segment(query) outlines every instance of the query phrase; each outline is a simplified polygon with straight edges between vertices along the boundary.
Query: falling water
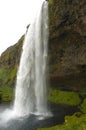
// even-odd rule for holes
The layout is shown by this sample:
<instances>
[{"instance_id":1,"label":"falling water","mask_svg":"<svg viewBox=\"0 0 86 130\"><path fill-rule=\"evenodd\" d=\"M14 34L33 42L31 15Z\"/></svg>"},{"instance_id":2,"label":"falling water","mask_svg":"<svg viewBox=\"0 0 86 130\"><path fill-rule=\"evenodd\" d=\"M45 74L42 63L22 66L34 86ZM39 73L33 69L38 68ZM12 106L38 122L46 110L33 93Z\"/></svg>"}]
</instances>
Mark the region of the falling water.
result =
<instances>
[{"instance_id":1,"label":"falling water","mask_svg":"<svg viewBox=\"0 0 86 130\"><path fill-rule=\"evenodd\" d=\"M31 24L26 34L23 46L23 50L20 62L19 70L18 70L16 86L15 97L14 106L14 110L17 116L21 116L28 115L31 113L35 113L40 115L44 115L46 116L49 112L48 113L47 102L47 89L46 78L47 72L46 74L47 68L47 64L48 46L48 3L49 2L41 0L43 1L40 3L40 7L37 12L37 14L34 20Z\"/></svg>"}]
</instances>

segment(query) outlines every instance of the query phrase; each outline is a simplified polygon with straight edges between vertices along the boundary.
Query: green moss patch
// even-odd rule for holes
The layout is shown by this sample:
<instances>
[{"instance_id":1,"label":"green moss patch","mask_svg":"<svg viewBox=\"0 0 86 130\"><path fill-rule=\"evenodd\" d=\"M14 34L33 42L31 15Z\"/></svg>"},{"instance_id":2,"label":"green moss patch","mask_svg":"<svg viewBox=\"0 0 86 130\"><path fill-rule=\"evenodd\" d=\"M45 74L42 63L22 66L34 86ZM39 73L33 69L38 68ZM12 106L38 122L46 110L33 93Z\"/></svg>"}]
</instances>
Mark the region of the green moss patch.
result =
<instances>
[{"instance_id":1,"label":"green moss patch","mask_svg":"<svg viewBox=\"0 0 86 130\"><path fill-rule=\"evenodd\" d=\"M17 70L17 66L13 67L14 68L10 67L12 68L5 67L1 67L0 70L0 80L1 84L0 82L1 86L9 85L9 86L13 85L16 75Z\"/></svg>"},{"instance_id":2,"label":"green moss patch","mask_svg":"<svg viewBox=\"0 0 86 130\"><path fill-rule=\"evenodd\" d=\"M14 68L10 67L12 68L8 67L4 67L4 66L0 68L0 102L3 102L12 101L13 97L13 89L15 82L16 74L17 70L17 66L13 67Z\"/></svg>"},{"instance_id":3,"label":"green moss patch","mask_svg":"<svg viewBox=\"0 0 86 130\"><path fill-rule=\"evenodd\" d=\"M80 100L79 96L76 92L72 92L62 91L55 89L51 89L50 94L49 101L50 101L57 104L64 104L74 106L79 104L81 100Z\"/></svg>"},{"instance_id":4,"label":"green moss patch","mask_svg":"<svg viewBox=\"0 0 86 130\"><path fill-rule=\"evenodd\" d=\"M86 97L81 105L81 110L85 113L86 113Z\"/></svg>"},{"instance_id":5,"label":"green moss patch","mask_svg":"<svg viewBox=\"0 0 86 130\"><path fill-rule=\"evenodd\" d=\"M13 88L6 86L2 86L4 87L0 87L0 98L1 102L7 102L12 101L13 97Z\"/></svg>"},{"instance_id":6,"label":"green moss patch","mask_svg":"<svg viewBox=\"0 0 86 130\"><path fill-rule=\"evenodd\" d=\"M3 83L4 83L4 84L8 82L10 73L12 71L10 70L12 69L3 67L1 68L0 69L0 79L2 82ZM2 84L1 84L1 85L2 85Z\"/></svg>"},{"instance_id":7,"label":"green moss patch","mask_svg":"<svg viewBox=\"0 0 86 130\"><path fill-rule=\"evenodd\" d=\"M64 124L55 126L48 128L41 128L37 130L86 130L86 114L82 115L83 114L76 114L78 113L75 114L71 116L67 116L66 115ZM77 117L77 115L78 115L78 116Z\"/></svg>"},{"instance_id":8,"label":"green moss patch","mask_svg":"<svg viewBox=\"0 0 86 130\"><path fill-rule=\"evenodd\" d=\"M54 4L54 1L53 0L49 0L49 4L52 4L50 5Z\"/></svg>"}]
</instances>

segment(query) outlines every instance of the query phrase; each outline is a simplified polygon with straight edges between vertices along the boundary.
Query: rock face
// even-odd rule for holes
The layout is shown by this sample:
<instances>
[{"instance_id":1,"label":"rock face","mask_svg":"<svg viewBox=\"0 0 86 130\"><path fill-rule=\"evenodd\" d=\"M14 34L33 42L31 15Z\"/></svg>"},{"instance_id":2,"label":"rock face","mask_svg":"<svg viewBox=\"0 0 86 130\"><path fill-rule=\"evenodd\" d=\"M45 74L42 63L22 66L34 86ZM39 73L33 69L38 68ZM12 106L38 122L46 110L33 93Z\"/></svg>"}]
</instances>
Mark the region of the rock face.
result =
<instances>
[{"instance_id":1,"label":"rock face","mask_svg":"<svg viewBox=\"0 0 86 130\"><path fill-rule=\"evenodd\" d=\"M59 37L52 39L51 39L49 47L49 56L50 60L49 58L50 63L49 61L50 67L50 73L56 75L62 76L63 75L68 75L77 73L85 71L86 67L86 38L82 36L78 33L74 31L70 30L63 32Z\"/></svg>"},{"instance_id":2,"label":"rock face","mask_svg":"<svg viewBox=\"0 0 86 130\"><path fill-rule=\"evenodd\" d=\"M86 80L86 1L84 0L53 0L53 2L49 7L50 27L49 49L49 74L51 78L51 81L55 79L56 79L58 83L58 77L71 77L72 75L73 81L75 78L78 82L82 77L82 84L78 83L77 87L79 87L79 85L86 87L85 78ZM5 69L11 68L14 69L16 65L18 67L20 57L21 49L24 38L24 36L22 36L18 43L13 46L9 48L1 55L0 60L0 72L4 66ZM0 74L0 84L2 85L4 81L4 79L2 83L2 79ZM13 82L16 76L17 75L15 75L12 81Z\"/></svg>"},{"instance_id":3,"label":"rock face","mask_svg":"<svg viewBox=\"0 0 86 130\"><path fill-rule=\"evenodd\" d=\"M80 1L82 0L53 0L54 4L53 2L53 5L50 5L50 27L51 37L54 38L61 34L62 33L66 30L70 30L70 29L75 31L79 33L81 34L79 35L86 36L86 1L84 0Z\"/></svg>"},{"instance_id":4,"label":"rock face","mask_svg":"<svg viewBox=\"0 0 86 130\"><path fill-rule=\"evenodd\" d=\"M18 43L17 43L14 45L8 48L7 49L5 52L3 52L0 58L0 67L4 67L3 66L10 68L8 67L14 67L14 65L18 65L19 63L21 52L23 42L24 38L24 35L19 39Z\"/></svg>"},{"instance_id":5,"label":"rock face","mask_svg":"<svg viewBox=\"0 0 86 130\"><path fill-rule=\"evenodd\" d=\"M3 87L7 86L5 87L11 87L15 85L16 74L19 63L21 53L22 49L23 39L24 41L24 36L22 36L18 42L18 43L10 47L4 52L3 53L0 58L0 87L1 87L0 91L2 94L2 91Z\"/></svg>"}]
</instances>

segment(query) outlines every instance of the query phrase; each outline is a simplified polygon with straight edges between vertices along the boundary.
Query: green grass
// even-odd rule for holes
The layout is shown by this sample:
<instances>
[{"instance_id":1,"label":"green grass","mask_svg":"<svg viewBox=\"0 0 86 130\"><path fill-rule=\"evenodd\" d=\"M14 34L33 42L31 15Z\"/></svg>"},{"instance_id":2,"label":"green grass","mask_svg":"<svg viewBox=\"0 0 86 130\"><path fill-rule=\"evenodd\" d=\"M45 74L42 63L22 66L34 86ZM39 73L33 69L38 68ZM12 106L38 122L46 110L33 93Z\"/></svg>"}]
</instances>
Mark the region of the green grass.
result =
<instances>
[{"instance_id":1,"label":"green grass","mask_svg":"<svg viewBox=\"0 0 86 130\"><path fill-rule=\"evenodd\" d=\"M1 67L0 70L0 76L1 86L8 85L6 84L12 85L14 80L16 76L17 68L17 66L16 66L12 68Z\"/></svg>"},{"instance_id":2,"label":"green grass","mask_svg":"<svg viewBox=\"0 0 86 130\"><path fill-rule=\"evenodd\" d=\"M0 69L0 79L2 82L4 84L8 82L10 78L10 74L11 70L12 69L3 67L1 68Z\"/></svg>"},{"instance_id":3,"label":"green grass","mask_svg":"<svg viewBox=\"0 0 86 130\"><path fill-rule=\"evenodd\" d=\"M13 88L6 86L2 86L4 87L0 87L0 91L1 99L2 102L7 102L12 101L13 97Z\"/></svg>"},{"instance_id":4,"label":"green grass","mask_svg":"<svg viewBox=\"0 0 86 130\"><path fill-rule=\"evenodd\" d=\"M13 97L13 88L15 83L15 79L17 70L17 66L16 66L12 68L8 67L4 67L4 66L0 68L0 100L3 102L12 101Z\"/></svg>"},{"instance_id":5,"label":"green grass","mask_svg":"<svg viewBox=\"0 0 86 130\"><path fill-rule=\"evenodd\" d=\"M78 105L79 105L81 101L78 94L79 93L73 92L62 91L55 89L51 89L50 92L49 101L50 101L57 104L64 104L73 106Z\"/></svg>"},{"instance_id":6,"label":"green grass","mask_svg":"<svg viewBox=\"0 0 86 130\"><path fill-rule=\"evenodd\" d=\"M65 122L61 125L54 126L49 128L40 128L37 130L86 130L86 114L83 114L77 113L71 116L66 116L65 118ZM78 116L77 117L77 115L78 115Z\"/></svg>"}]
</instances>

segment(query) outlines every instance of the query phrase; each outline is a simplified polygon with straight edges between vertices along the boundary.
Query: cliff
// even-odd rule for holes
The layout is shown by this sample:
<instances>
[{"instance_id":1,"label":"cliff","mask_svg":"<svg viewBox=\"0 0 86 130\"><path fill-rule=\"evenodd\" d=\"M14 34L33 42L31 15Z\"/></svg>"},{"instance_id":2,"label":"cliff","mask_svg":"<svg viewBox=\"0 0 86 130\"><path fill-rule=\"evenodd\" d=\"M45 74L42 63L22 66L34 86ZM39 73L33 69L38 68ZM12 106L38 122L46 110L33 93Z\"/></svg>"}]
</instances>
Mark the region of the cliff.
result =
<instances>
[{"instance_id":1,"label":"cliff","mask_svg":"<svg viewBox=\"0 0 86 130\"><path fill-rule=\"evenodd\" d=\"M51 80L55 85L60 84L58 85L64 86L65 83L66 85L66 87L72 86L73 88L74 84L79 90L80 85L82 89L82 87L86 87L85 78L86 80L86 2L85 0L79 1L81 0L53 0L53 4L51 5L50 6L49 12L50 18L50 32L49 51L49 60L50 70ZM58 77L65 77L64 79Z\"/></svg>"},{"instance_id":2,"label":"cliff","mask_svg":"<svg viewBox=\"0 0 86 130\"><path fill-rule=\"evenodd\" d=\"M53 70L51 66L50 69L51 69L51 73L53 73L57 75L62 75L66 74L77 73L82 71L86 69L86 48L86 4L85 0L79 1L81 0L54 0L53 6L52 4L50 7L50 40L49 49L50 63L52 67L53 65Z\"/></svg>"},{"instance_id":3,"label":"cliff","mask_svg":"<svg viewBox=\"0 0 86 130\"><path fill-rule=\"evenodd\" d=\"M51 84L54 83L54 85L62 85L63 87L64 82L69 88L71 85L75 90L74 86L73 86L75 82L76 88L82 87L86 87L85 78L86 80L86 1L84 0L53 0L49 6L50 29L49 44L49 75L51 83ZM17 69L19 64L20 57L22 49L23 39L24 41L24 36L22 36L18 42L13 46L9 47L5 52L4 51L0 58L0 87L5 86L10 86L10 87L14 86L15 82ZM71 79L70 83L69 80L69 79Z\"/></svg>"}]
</instances>

